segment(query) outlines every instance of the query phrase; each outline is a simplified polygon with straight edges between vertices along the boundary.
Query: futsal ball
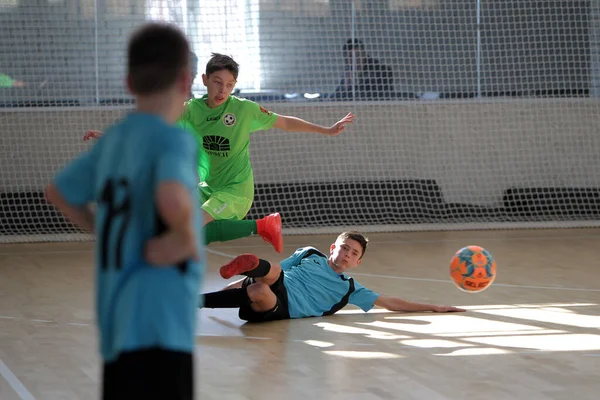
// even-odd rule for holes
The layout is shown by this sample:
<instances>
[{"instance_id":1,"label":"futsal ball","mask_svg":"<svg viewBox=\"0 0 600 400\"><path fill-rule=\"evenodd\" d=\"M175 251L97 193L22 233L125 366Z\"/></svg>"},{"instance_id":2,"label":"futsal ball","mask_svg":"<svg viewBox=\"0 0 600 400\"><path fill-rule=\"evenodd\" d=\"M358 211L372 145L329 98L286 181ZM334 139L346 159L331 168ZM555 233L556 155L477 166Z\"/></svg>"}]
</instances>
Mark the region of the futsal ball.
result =
<instances>
[{"instance_id":1,"label":"futsal ball","mask_svg":"<svg viewBox=\"0 0 600 400\"><path fill-rule=\"evenodd\" d=\"M491 253L482 247L471 245L458 250L452 258L450 265L450 276L455 285L460 289L467 292L480 292L484 290L492 284L496 277L496 263Z\"/></svg>"}]
</instances>

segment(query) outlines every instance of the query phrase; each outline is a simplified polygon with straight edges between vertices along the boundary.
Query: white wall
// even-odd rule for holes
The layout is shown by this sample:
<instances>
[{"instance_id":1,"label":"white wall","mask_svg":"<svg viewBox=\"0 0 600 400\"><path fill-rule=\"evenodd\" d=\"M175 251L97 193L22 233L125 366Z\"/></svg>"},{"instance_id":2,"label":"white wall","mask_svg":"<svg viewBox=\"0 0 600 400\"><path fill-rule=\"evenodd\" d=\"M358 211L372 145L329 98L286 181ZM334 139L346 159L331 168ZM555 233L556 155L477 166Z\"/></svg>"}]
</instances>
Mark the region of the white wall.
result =
<instances>
[{"instance_id":1,"label":"white wall","mask_svg":"<svg viewBox=\"0 0 600 400\"><path fill-rule=\"evenodd\" d=\"M338 137L330 138L319 135L290 133L274 130L252 134L251 152L257 183L403 179L410 178L435 179L441 187L446 201L492 206L501 204L503 191L511 187L600 187L600 102L582 99L569 100L505 101L478 103L473 101L424 103L420 102L355 104L349 103L280 104L264 105L277 113L294 115L322 124L330 125L350 111L357 113L357 122ZM46 109L0 110L0 192L41 190L56 170L71 157L90 146L81 140L86 128L102 129L126 111L105 109Z\"/></svg>"}]
</instances>

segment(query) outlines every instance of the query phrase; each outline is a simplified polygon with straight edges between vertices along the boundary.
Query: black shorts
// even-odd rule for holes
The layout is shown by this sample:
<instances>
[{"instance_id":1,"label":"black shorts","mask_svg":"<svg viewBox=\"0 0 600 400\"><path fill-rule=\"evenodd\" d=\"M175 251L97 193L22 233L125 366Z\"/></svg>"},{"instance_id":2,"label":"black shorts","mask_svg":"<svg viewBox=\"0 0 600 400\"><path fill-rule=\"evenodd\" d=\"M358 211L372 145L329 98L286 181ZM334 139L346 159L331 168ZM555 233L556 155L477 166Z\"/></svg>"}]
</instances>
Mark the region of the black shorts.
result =
<instances>
[{"instance_id":1,"label":"black shorts","mask_svg":"<svg viewBox=\"0 0 600 400\"><path fill-rule=\"evenodd\" d=\"M246 305L239 308L239 318L251 322L263 322L277 320L290 319L288 307L288 299L287 290L284 284L284 274L282 271L277 281L270 286L271 291L277 296L277 302L275 307L268 311L264 312L257 312L252 309L250 305ZM242 289L256 282L254 278L247 277L243 282Z\"/></svg>"},{"instance_id":2,"label":"black shorts","mask_svg":"<svg viewBox=\"0 0 600 400\"><path fill-rule=\"evenodd\" d=\"M139 399L157 399L190 400L194 398L194 386L193 353L171 351L158 348L140 350L121 353L116 361L104 364L103 380L102 400Z\"/></svg>"}]
</instances>

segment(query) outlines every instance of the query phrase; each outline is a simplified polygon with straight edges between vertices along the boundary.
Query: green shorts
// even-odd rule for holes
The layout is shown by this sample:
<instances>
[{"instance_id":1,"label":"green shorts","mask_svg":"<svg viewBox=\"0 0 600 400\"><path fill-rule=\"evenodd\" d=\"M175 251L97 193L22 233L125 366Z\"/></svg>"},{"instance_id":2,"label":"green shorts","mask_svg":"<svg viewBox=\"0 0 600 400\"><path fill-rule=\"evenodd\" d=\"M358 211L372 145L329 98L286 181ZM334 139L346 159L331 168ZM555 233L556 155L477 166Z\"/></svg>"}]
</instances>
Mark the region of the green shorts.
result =
<instances>
[{"instance_id":1,"label":"green shorts","mask_svg":"<svg viewBox=\"0 0 600 400\"><path fill-rule=\"evenodd\" d=\"M228 192L220 191L211 192L209 188L201 186L199 186L200 200L202 204L201 208L209 214L215 220L240 220L244 219L251 207L253 200L246 197L236 196Z\"/></svg>"}]
</instances>

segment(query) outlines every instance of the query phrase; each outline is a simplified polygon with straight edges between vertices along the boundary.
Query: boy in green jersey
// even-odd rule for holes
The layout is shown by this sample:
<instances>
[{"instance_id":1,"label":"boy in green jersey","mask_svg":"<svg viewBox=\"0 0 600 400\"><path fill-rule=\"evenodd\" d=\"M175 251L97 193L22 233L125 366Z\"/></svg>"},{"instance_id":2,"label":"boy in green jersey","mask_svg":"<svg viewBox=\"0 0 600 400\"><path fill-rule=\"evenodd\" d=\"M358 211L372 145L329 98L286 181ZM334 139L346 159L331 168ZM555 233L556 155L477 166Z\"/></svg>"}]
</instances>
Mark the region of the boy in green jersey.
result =
<instances>
[{"instance_id":1,"label":"boy in green jersey","mask_svg":"<svg viewBox=\"0 0 600 400\"><path fill-rule=\"evenodd\" d=\"M355 117L351 112L331 127L323 127L294 117L275 114L254 102L231 95L237 81L239 66L231 57L220 54L213 54L202 77L208 93L202 97L188 101L180 121L194 133L199 147L204 151L199 154L199 174L202 180L200 189L204 199L203 208L206 213L205 217L212 220L223 219L243 219L251 207L254 197L254 179L250 159L249 146L250 134L256 131L277 128L287 131L300 132L311 132L334 136L342 132L348 123L353 123Z\"/></svg>"},{"instance_id":2,"label":"boy in green jersey","mask_svg":"<svg viewBox=\"0 0 600 400\"><path fill-rule=\"evenodd\" d=\"M220 230L219 241L231 240L258 233L268 242L272 243L277 251L281 253L283 246L281 236L275 237L261 234L260 221L242 220L248 212L254 199L254 178L250 161L249 148L250 133L275 127L286 131L319 133L334 136L342 132L348 123L353 123L355 117L351 112L329 128L311 123L295 117L279 115L265 109L254 102L231 95L237 81L239 66L231 57L215 53L207 64L202 79L208 93L202 97L189 100L179 123L195 136L198 146L198 173L201 181L199 185L207 238L209 244L214 222L219 222ZM273 218L268 221L268 225L280 224L279 214L275 214L265 218ZM84 139L99 137L100 133L96 131L89 131ZM164 245L169 246L169 240L165 237Z\"/></svg>"}]
</instances>

